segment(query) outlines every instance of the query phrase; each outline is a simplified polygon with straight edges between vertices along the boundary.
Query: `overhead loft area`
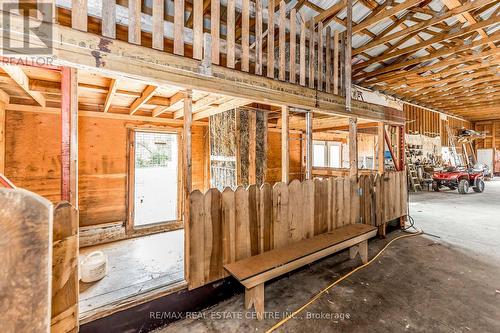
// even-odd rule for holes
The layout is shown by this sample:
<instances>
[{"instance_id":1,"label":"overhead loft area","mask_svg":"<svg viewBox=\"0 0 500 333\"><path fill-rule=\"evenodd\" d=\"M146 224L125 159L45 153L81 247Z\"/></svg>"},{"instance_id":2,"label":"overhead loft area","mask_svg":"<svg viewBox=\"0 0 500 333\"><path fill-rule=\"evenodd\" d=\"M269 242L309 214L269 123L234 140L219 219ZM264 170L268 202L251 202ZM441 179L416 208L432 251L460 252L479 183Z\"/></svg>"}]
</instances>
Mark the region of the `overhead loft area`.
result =
<instances>
[{"instance_id":1,"label":"overhead loft area","mask_svg":"<svg viewBox=\"0 0 500 333\"><path fill-rule=\"evenodd\" d=\"M187 88L196 88L210 92L221 92L235 97L279 105L285 103L294 107L308 109L313 108L326 113L370 118L397 123L402 121L401 113L391 108L353 100L350 111L345 110L345 59L345 33L324 26L319 17L312 17L305 21L296 9L289 9L288 5L275 3L272 8L276 10L275 14L268 17L269 4L261 3L242 8L240 2L235 2L234 12L217 1L213 1L209 7L196 8L181 0L179 6L169 2L166 8L162 8L159 1L154 2L154 6L145 2L133 8L128 8L128 2L83 1L56 1L56 16L52 39L55 65L73 64L135 79L155 80L160 84L172 84ZM9 36L13 43L22 39L22 18L12 16ZM274 35L268 33L270 23L274 28Z\"/></svg>"}]
</instances>

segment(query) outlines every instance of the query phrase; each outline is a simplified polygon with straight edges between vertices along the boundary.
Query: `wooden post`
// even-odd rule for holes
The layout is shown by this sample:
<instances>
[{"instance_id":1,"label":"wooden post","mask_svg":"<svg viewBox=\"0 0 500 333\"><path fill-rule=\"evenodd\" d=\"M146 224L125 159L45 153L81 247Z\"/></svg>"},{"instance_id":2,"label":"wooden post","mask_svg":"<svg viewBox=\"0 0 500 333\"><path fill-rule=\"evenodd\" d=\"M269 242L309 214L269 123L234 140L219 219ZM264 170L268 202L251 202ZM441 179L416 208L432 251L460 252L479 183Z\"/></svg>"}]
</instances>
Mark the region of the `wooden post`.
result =
<instances>
[{"instance_id":1,"label":"wooden post","mask_svg":"<svg viewBox=\"0 0 500 333\"><path fill-rule=\"evenodd\" d=\"M326 53L325 58L326 56L325 71L325 82L326 92L330 93L331 91L331 38L331 27L327 26L326 30L326 34L325 41L326 39L326 44L325 49L326 47Z\"/></svg>"},{"instance_id":2,"label":"wooden post","mask_svg":"<svg viewBox=\"0 0 500 333\"><path fill-rule=\"evenodd\" d=\"M77 69L68 67L63 67L61 73L61 165L61 200L70 202L78 210L78 95L77 88L78 84L77 73Z\"/></svg>"},{"instance_id":3,"label":"wooden post","mask_svg":"<svg viewBox=\"0 0 500 333\"><path fill-rule=\"evenodd\" d=\"M300 85L305 86L306 84L306 26L304 21L302 19L301 24L300 38L299 49L299 79Z\"/></svg>"},{"instance_id":4,"label":"wooden post","mask_svg":"<svg viewBox=\"0 0 500 333\"><path fill-rule=\"evenodd\" d=\"M203 0L194 0L193 3L192 15L193 17L193 58L200 60L203 58Z\"/></svg>"},{"instance_id":5,"label":"wooden post","mask_svg":"<svg viewBox=\"0 0 500 333\"><path fill-rule=\"evenodd\" d=\"M153 48L159 50L163 51L164 47L164 0L154 0L152 6L153 6L152 11L153 22L152 35L152 44ZM111 0L107 2L112 2Z\"/></svg>"},{"instance_id":6,"label":"wooden post","mask_svg":"<svg viewBox=\"0 0 500 333\"><path fill-rule=\"evenodd\" d=\"M0 174L5 174L5 156L6 148L5 144L6 136L5 132L6 128L6 107L9 103L9 96L2 90L0 90Z\"/></svg>"},{"instance_id":7,"label":"wooden post","mask_svg":"<svg viewBox=\"0 0 500 333\"><path fill-rule=\"evenodd\" d=\"M268 22L267 45L267 76L274 79L274 31L275 27L274 22L274 0L268 0Z\"/></svg>"},{"instance_id":8,"label":"wooden post","mask_svg":"<svg viewBox=\"0 0 500 333\"><path fill-rule=\"evenodd\" d=\"M263 24L262 9L262 0L256 0L255 7L256 12L255 17L255 74L262 75L262 61L263 57L262 42L262 28Z\"/></svg>"},{"instance_id":9,"label":"wooden post","mask_svg":"<svg viewBox=\"0 0 500 333\"><path fill-rule=\"evenodd\" d=\"M350 117L349 120L349 167L350 165L349 172L349 176L358 176L358 160L357 137L357 117Z\"/></svg>"},{"instance_id":10,"label":"wooden post","mask_svg":"<svg viewBox=\"0 0 500 333\"><path fill-rule=\"evenodd\" d=\"M317 38L317 74L318 72L317 79L317 90L323 91L323 35L323 23L319 21L318 25Z\"/></svg>"},{"instance_id":11,"label":"wooden post","mask_svg":"<svg viewBox=\"0 0 500 333\"><path fill-rule=\"evenodd\" d=\"M142 1L136 0L129 0L128 2L129 14L128 38L128 43L134 44L141 45L141 9ZM77 14L78 18L82 14ZM76 14L73 11L72 14ZM86 19L86 14L85 17Z\"/></svg>"},{"instance_id":12,"label":"wooden post","mask_svg":"<svg viewBox=\"0 0 500 333\"><path fill-rule=\"evenodd\" d=\"M211 0L211 12L210 19L211 25L212 55L212 63L219 66L219 51L220 29L220 0Z\"/></svg>"},{"instance_id":13,"label":"wooden post","mask_svg":"<svg viewBox=\"0 0 500 333\"><path fill-rule=\"evenodd\" d=\"M377 126L377 169L379 174L382 174L384 171L384 159L385 145L385 141L384 137L385 127L384 123L380 122L379 122Z\"/></svg>"},{"instance_id":14,"label":"wooden post","mask_svg":"<svg viewBox=\"0 0 500 333\"><path fill-rule=\"evenodd\" d=\"M102 35L109 38L116 38L116 1L102 1ZM72 13L73 15L73 10Z\"/></svg>"},{"instance_id":15,"label":"wooden post","mask_svg":"<svg viewBox=\"0 0 500 333\"><path fill-rule=\"evenodd\" d=\"M313 132L313 115L312 111L308 111L306 115L306 179L312 179L312 158L313 138L312 134Z\"/></svg>"},{"instance_id":16,"label":"wooden post","mask_svg":"<svg viewBox=\"0 0 500 333\"><path fill-rule=\"evenodd\" d=\"M174 53L180 55L184 55L184 0L174 0Z\"/></svg>"},{"instance_id":17,"label":"wooden post","mask_svg":"<svg viewBox=\"0 0 500 333\"><path fill-rule=\"evenodd\" d=\"M226 55L226 61L227 67L231 68L235 68L235 0L228 0L226 14L227 12L226 35L227 48Z\"/></svg>"},{"instance_id":18,"label":"wooden post","mask_svg":"<svg viewBox=\"0 0 500 333\"><path fill-rule=\"evenodd\" d=\"M315 28L314 19L310 19L309 23L310 38L309 40L309 88L310 88L314 89L315 85L315 72L316 68L315 61Z\"/></svg>"},{"instance_id":19,"label":"wooden post","mask_svg":"<svg viewBox=\"0 0 500 333\"><path fill-rule=\"evenodd\" d=\"M351 111L351 103L352 95L351 91L352 89L351 85L352 79L352 62L351 57L352 51L351 46L352 48L352 0L347 0L347 15L346 22L345 45L344 55L345 57L344 63L345 71L345 92L346 106L346 110L349 114Z\"/></svg>"},{"instance_id":20,"label":"wooden post","mask_svg":"<svg viewBox=\"0 0 500 333\"><path fill-rule=\"evenodd\" d=\"M242 21L242 25L241 30L242 28L241 39L242 48L241 69L242 71L247 72L249 71L249 54L250 50L249 41L250 30L249 5L249 0L243 0L242 7L242 15L241 13Z\"/></svg>"},{"instance_id":21,"label":"wooden post","mask_svg":"<svg viewBox=\"0 0 500 333\"><path fill-rule=\"evenodd\" d=\"M190 246L189 241L190 237L189 236L190 227L189 223L190 217L190 212L189 208L190 204L190 195L192 188L192 144L191 146L192 138L191 134L192 118L192 90L186 90L185 94L183 116L184 123L183 130L183 180L184 196L183 200L184 206L183 215L185 235L184 250L185 248L185 273L186 281L189 281L189 250Z\"/></svg>"},{"instance_id":22,"label":"wooden post","mask_svg":"<svg viewBox=\"0 0 500 333\"><path fill-rule=\"evenodd\" d=\"M399 140L398 144L399 152L399 170L404 172L405 168L405 125L401 125L398 129L399 129ZM406 214L400 217L400 226L403 230L404 229L406 225Z\"/></svg>"},{"instance_id":23,"label":"wooden post","mask_svg":"<svg viewBox=\"0 0 500 333\"><path fill-rule=\"evenodd\" d=\"M72 3L71 20L73 29L81 30L86 32L88 27L87 19L88 5L86 0L73 0Z\"/></svg>"},{"instance_id":24,"label":"wooden post","mask_svg":"<svg viewBox=\"0 0 500 333\"><path fill-rule=\"evenodd\" d=\"M334 49L333 70L333 93L336 95L340 94L339 93L339 46L340 48L339 41L339 32L335 30L334 35Z\"/></svg>"},{"instance_id":25,"label":"wooden post","mask_svg":"<svg viewBox=\"0 0 500 333\"><path fill-rule=\"evenodd\" d=\"M278 77L280 81L285 81L286 75L286 24L285 26L286 18L286 6L285 1L281 0L279 6L279 73Z\"/></svg>"},{"instance_id":26,"label":"wooden post","mask_svg":"<svg viewBox=\"0 0 500 333\"><path fill-rule=\"evenodd\" d=\"M282 124L281 133L282 165L282 182L287 183L289 182L289 106L282 106Z\"/></svg>"},{"instance_id":27,"label":"wooden post","mask_svg":"<svg viewBox=\"0 0 500 333\"><path fill-rule=\"evenodd\" d=\"M291 83L295 83L296 81L296 10L297 9L293 8L290 13L290 37L289 68L289 82Z\"/></svg>"},{"instance_id":28,"label":"wooden post","mask_svg":"<svg viewBox=\"0 0 500 333\"><path fill-rule=\"evenodd\" d=\"M351 113L351 98L352 100L351 85L351 57L352 49L351 51L352 41L352 0L347 0L347 15L346 22L345 45L344 55L345 55L344 65L345 69L345 94L346 112ZM349 117L349 160L350 170L349 172L350 176L358 176L358 172L357 129L357 118L353 117Z\"/></svg>"}]
</instances>

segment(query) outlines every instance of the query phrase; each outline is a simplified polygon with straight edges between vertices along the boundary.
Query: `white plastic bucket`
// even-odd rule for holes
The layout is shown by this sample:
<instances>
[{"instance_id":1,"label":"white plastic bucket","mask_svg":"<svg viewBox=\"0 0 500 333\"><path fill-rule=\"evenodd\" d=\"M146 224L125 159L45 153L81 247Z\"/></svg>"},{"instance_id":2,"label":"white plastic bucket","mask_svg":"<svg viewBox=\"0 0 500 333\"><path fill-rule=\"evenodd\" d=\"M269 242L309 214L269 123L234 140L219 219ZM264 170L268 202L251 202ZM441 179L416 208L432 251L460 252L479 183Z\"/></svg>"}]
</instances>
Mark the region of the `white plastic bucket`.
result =
<instances>
[{"instance_id":1,"label":"white plastic bucket","mask_svg":"<svg viewBox=\"0 0 500 333\"><path fill-rule=\"evenodd\" d=\"M107 258L102 251L95 251L86 256L84 260L80 263L81 281L87 283L94 282L99 280L106 276L107 272Z\"/></svg>"}]
</instances>

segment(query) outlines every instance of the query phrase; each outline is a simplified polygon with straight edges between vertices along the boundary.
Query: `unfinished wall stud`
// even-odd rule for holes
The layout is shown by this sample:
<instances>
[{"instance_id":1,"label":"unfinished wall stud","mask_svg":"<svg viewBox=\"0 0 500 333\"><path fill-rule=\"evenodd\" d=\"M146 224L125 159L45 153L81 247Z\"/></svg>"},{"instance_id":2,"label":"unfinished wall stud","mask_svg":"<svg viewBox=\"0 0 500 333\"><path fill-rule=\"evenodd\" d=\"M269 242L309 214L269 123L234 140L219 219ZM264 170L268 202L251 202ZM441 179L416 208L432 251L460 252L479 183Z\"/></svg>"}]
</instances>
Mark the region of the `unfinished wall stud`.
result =
<instances>
[{"instance_id":1,"label":"unfinished wall stud","mask_svg":"<svg viewBox=\"0 0 500 333\"><path fill-rule=\"evenodd\" d=\"M281 151L282 159L282 182L287 183L289 182L289 106L282 106L282 111L281 115L282 117L281 140L281 145L282 153Z\"/></svg>"}]
</instances>

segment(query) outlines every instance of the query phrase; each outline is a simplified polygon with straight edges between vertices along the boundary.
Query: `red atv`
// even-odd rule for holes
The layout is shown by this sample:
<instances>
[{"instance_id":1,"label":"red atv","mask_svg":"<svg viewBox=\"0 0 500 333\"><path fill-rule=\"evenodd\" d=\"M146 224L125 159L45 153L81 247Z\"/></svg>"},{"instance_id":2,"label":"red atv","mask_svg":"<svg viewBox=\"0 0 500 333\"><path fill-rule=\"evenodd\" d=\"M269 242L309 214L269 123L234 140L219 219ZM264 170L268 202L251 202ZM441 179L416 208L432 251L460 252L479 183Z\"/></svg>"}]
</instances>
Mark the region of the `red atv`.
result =
<instances>
[{"instance_id":1,"label":"red atv","mask_svg":"<svg viewBox=\"0 0 500 333\"><path fill-rule=\"evenodd\" d=\"M472 169L468 169L464 167L450 167L445 171L433 172L433 191L440 191L441 186L445 186L453 190L458 189L459 194L467 194L471 185L475 192L480 193L484 191L485 184L484 183L484 175L483 171L477 171Z\"/></svg>"}]
</instances>

